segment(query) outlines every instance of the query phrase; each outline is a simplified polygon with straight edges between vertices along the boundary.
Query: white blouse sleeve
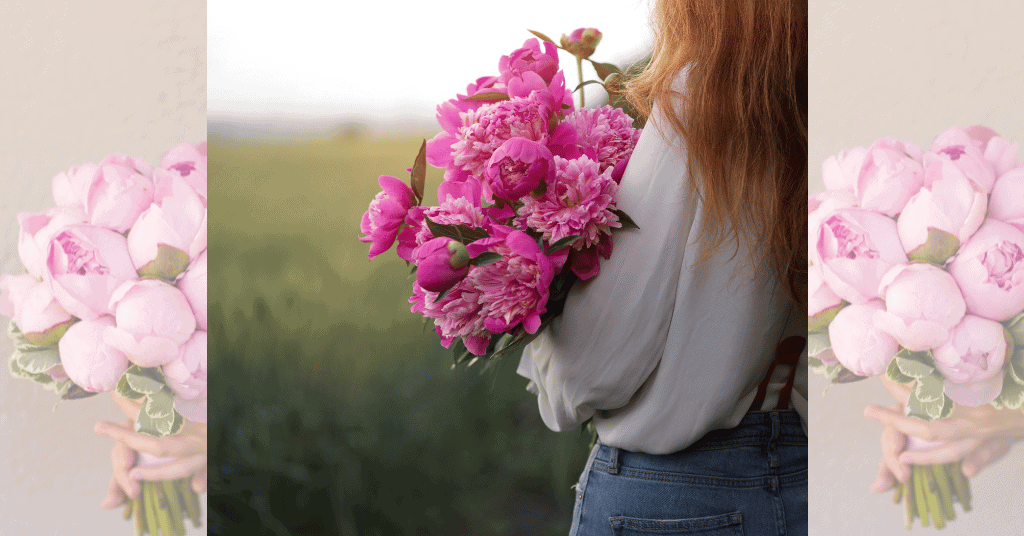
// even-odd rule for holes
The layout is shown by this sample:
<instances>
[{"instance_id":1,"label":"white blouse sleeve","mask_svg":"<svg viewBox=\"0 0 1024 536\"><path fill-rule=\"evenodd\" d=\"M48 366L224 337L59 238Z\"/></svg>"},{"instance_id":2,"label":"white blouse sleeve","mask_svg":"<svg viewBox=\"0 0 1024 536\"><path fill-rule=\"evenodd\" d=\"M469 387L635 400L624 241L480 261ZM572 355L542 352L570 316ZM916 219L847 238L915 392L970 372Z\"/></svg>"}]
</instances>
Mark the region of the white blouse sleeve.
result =
<instances>
[{"instance_id":1,"label":"white blouse sleeve","mask_svg":"<svg viewBox=\"0 0 1024 536\"><path fill-rule=\"evenodd\" d=\"M609 410L623 407L657 367L664 351L676 303L678 281L686 249L688 240L697 212L686 191L686 158L678 138L669 141L651 124L656 115L643 131L620 184L618 206L636 222L640 228L614 231L614 249L610 260L603 260L599 275L587 282L577 282L571 290L562 315L554 320L547 330L526 347L518 369L519 374L531 380L528 388L537 395L542 418L549 428L559 431L575 427L593 415L596 410Z\"/></svg>"}]
</instances>

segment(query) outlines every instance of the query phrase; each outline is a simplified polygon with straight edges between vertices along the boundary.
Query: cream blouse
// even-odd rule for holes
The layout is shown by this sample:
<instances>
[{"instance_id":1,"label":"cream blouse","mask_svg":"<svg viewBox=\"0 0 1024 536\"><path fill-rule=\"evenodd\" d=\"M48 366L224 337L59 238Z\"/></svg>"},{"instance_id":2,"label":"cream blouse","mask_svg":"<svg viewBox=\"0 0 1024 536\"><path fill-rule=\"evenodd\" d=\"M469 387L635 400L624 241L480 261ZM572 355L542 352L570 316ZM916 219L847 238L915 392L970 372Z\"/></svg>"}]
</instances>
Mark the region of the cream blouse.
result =
<instances>
[{"instance_id":1,"label":"cream blouse","mask_svg":"<svg viewBox=\"0 0 1024 536\"><path fill-rule=\"evenodd\" d=\"M525 349L517 373L531 380L527 388L538 396L539 411L546 425L556 431L571 429L593 416L602 444L659 455L684 449L711 430L735 427L748 410L774 356L776 345L790 335L806 336L806 315L793 308L769 271L732 273L749 262L742 246L738 255L729 246L695 267L700 248L693 243L704 217L704 210L687 191L686 154L678 134L665 137L662 132L671 132L665 117L657 107L640 138L619 186L618 206L634 219L640 228L615 231L612 259L602 261L598 277L574 284L562 315ZM799 363L790 407L797 409L806 425L807 376L806 347ZM790 366L778 365L774 373L762 408L773 409Z\"/></svg>"}]
</instances>

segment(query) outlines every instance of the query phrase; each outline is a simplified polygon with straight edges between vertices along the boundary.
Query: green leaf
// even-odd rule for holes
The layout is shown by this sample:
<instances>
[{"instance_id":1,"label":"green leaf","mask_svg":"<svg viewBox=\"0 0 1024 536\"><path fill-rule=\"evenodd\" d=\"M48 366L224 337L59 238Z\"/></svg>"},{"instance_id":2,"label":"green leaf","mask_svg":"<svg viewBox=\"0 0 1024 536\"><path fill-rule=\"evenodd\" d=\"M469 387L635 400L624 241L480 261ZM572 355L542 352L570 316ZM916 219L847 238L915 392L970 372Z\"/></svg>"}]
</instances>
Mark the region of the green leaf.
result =
<instances>
[{"instance_id":1,"label":"green leaf","mask_svg":"<svg viewBox=\"0 0 1024 536\"><path fill-rule=\"evenodd\" d=\"M511 353L524 347L538 337L550 324L554 317L553 315L542 322L535 333L531 334L523 330L517 335L510 339L506 345L498 349L492 354L492 358L501 355Z\"/></svg>"},{"instance_id":2,"label":"green leaf","mask_svg":"<svg viewBox=\"0 0 1024 536\"><path fill-rule=\"evenodd\" d=\"M886 378L892 381L904 384L912 382L915 378L904 374L901 372L895 359L895 358L890 361L886 371Z\"/></svg>"},{"instance_id":3,"label":"green leaf","mask_svg":"<svg viewBox=\"0 0 1024 536\"><path fill-rule=\"evenodd\" d=\"M173 412L174 403L173 392L166 386L157 392L147 396L143 406L146 412L151 418L156 419L165 418Z\"/></svg>"},{"instance_id":4,"label":"green leaf","mask_svg":"<svg viewBox=\"0 0 1024 536\"><path fill-rule=\"evenodd\" d=\"M956 253L959 248L960 244L959 240L956 236L944 231L934 228L929 228L926 242L913 251L908 252L907 256L911 261L920 262L927 262L936 265L941 266L952 256Z\"/></svg>"},{"instance_id":5,"label":"green leaf","mask_svg":"<svg viewBox=\"0 0 1024 536\"><path fill-rule=\"evenodd\" d=\"M915 378L921 378L929 375L935 370L934 366L934 362L929 352L912 352L904 348L899 351L894 358L900 371L907 376Z\"/></svg>"},{"instance_id":6,"label":"green leaf","mask_svg":"<svg viewBox=\"0 0 1024 536\"><path fill-rule=\"evenodd\" d=\"M811 333L808 333L808 356L816 356L822 352L831 348L830 338L827 332L815 332Z\"/></svg>"},{"instance_id":7,"label":"green leaf","mask_svg":"<svg viewBox=\"0 0 1024 536\"><path fill-rule=\"evenodd\" d=\"M922 402L934 402L942 399L944 395L944 386L943 377L936 371L931 374L919 378L914 387L914 396Z\"/></svg>"},{"instance_id":8,"label":"green leaf","mask_svg":"<svg viewBox=\"0 0 1024 536\"><path fill-rule=\"evenodd\" d=\"M121 396L128 399L135 400L142 398L145 394L137 392L129 386L126 374L123 374L119 380L116 387L116 393Z\"/></svg>"},{"instance_id":9,"label":"green leaf","mask_svg":"<svg viewBox=\"0 0 1024 536\"><path fill-rule=\"evenodd\" d=\"M60 339L66 332L70 326L74 324L77 320L73 318L72 319L52 327L43 333L35 333L23 334L24 339L29 343L33 344L40 347L47 348L56 347Z\"/></svg>"},{"instance_id":10,"label":"green leaf","mask_svg":"<svg viewBox=\"0 0 1024 536\"><path fill-rule=\"evenodd\" d=\"M639 229L639 226L622 210L617 209L612 211L619 219L623 229Z\"/></svg>"},{"instance_id":11,"label":"green leaf","mask_svg":"<svg viewBox=\"0 0 1024 536\"><path fill-rule=\"evenodd\" d=\"M1021 409L1024 404L1024 385L1016 382L1012 376L1010 370L1006 370L1002 390L996 401L1003 406L1012 409Z\"/></svg>"},{"instance_id":12,"label":"green leaf","mask_svg":"<svg viewBox=\"0 0 1024 536\"><path fill-rule=\"evenodd\" d=\"M27 372L32 373L42 373L47 371L61 363L58 348L54 347L42 348L32 351L15 351L14 355L17 359L20 367Z\"/></svg>"},{"instance_id":13,"label":"green leaf","mask_svg":"<svg viewBox=\"0 0 1024 536\"><path fill-rule=\"evenodd\" d=\"M147 412L144 405L138 412L135 426L136 432L159 438L169 435L174 428L176 417L180 418L176 411L172 411L172 413L162 417L156 418L151 417Z\"/></svg>"},{"instance_id":14,"label":"green leaf","mask_svg":"<svg viewBox=\"0 0 1024 536\"><path fill-rule=\"evenodd\" d=\"M842 365L825 365L821 360L816 357L810 356L808 359L808 367L812 372L826 376L830 379L834 377Z\"/></svg>"},{"instance_id":15,"label":"green leaf","mask_svg":"<svg viewBox=\"0 0 1024 536\"><path fill-rule=\"evenodd\" d=\"M143 368L133 364L125 373L125 377L129 387L136 392L148 395L158 392L167 384L162 373L157 367L147 368Z\"/></svg>"},{"instance_id":16,"label":"green leaf","mask_svg":"<svg viewBox=\"0 0 1024 536\"><path fill-rule=\"evenodd\" d=\"M595 80L589 80L581 83L576 86L573 90L573 92L575 92L579 90L583 87L587 85L594 84L604 85L603 82Z\"/></svg>"},{"instance_id":17,"label":"green leaf","mask_svg":"<svg viewBox=\"0 0 1024 536\"><path fill-rule=\"evenodd\" d=\"M547 42L558 45L557 44L557 43L551 39L551 38L540 32L532 30L526 30L528 31L532 34L544 41Z\"/></svg>"},{"instance_id":18,"label":"green leaf","mask_svg":"<svg viewBox=\"0 0 1024 536\"><path fill-rule=\"evenodd\" d=\"M621 73L622 71L616 65L609 63L602 63L589 60L594 68L599 78L603 80L613 73Z\"/></svg>"},{"instance_id":19,"label":"green leaf","mask_svg":"<svg viewBox=\"0 0 1024 536\"><path fill-rule=\"evenodd\" d=\"M944 412L944 407L947 403L952 405L952 401L944 393L941 398L933 401L923 401L916 397L916 388L908 399L906 411L906 415L912 417L929 422L936 420L941 418Z\"/></svg>"},{"instance_id":20,"label":"green leaf","mask_svg":"<svg viewBox=\"0 0 1024 536\"><path fill-rule=\"evenodd\" d=\"M499 92L481 92L474 95L460 99L463 101L481 101L494 102L506 100L510 100L510 98L507 94Z\"/></svg>"},{"instance_id":21,"label":"green leaf","mask_svg":"<svg viewBox=\"0 0 1024 536\"><path fill-rule=\"evenodd\" d=\"M469 264L475 266L484 266L498 262L503 258L500 253L489 251L485 251L469 260Z\"/></svg>"},{"instance_id":22,"label":"green leaf","mask_svg":"<svg viewBox=\"0 0 1024 536\"><path fill-rule=\"evenodd\" d=\"M826 332L828 327L839 311L844 308L847 304L845 301L833 307L825 310L824 310L809 318L808 321L808 332Z\"/></svg>"},{"instance_id":23,"label":"green leaf","mask_svg":"<svg viewBox=\"0 0 1024 536\"><path fill-rule=\"evenodd\" d=\"M421 204L424 196L426 165L426 140L424 139L413 165L411 169L410 178L410 185L416 197L417 205Z\"/></svg>"},{"instance_id":24,"label":"green leaf","mask_svg":"<svg viewBox=\"0 0 1024 536\"><path fill-rule=\"evenodd\" d=\"M100 393L89 391L69 381L66 389L61 396L61 400L72 400L88 398Z\"/></svg>"},{"instance_id":25,"label":"green leaf","mask_svg":"<svg viewBox=\"0 0 1024 536\"><path fill-rule=\"evenodd\" d=\"M13 320L9 321L8 335L12 342L15 350L34 351L44 348L27 340Z\"/></svg>"},{"instance_id":26,"label":"green leaf","mask_svg":"<svg viewBox=\"0 0 1024 536\"><path fill-rule=\"evenodd\" d=\"M189 256L186 252L172 246L164 244L158 244L157 247L158 252L156 258L149 263L139 268L138 273L141 278L147 278L158 279L171 282L188 267L190 260Z\"/></svg>"},{"instance_id":27,"label":"green leaf","mask_svg":"<svg viewBox=\"0 0 1024 536\"><path fill-rule=\"evenodd\" d=\"M424 220L429 230L434 237L447 237L459 241L465 245L477 240L490 237L484 229L471 227L463 224L455 225L434 223L430 218L424 217Z\"/></svg>"},{"instance_id":28,"label":"green leaf","mask_svg":"<svg viewBox=\"0 0 1024 536\"><path fill-rule=\"evenodd\" d=\"M1015 347L1018 348L1024 347L1024 313L1021 313L1004 324L1005 327L1015 341Z\"/></svg>"},{"instance_id":29,"label":"green leaf","mask_svg":"<svg viewBox=\"0 0 1024 536\"><path fill-rule=\"evenodd\" d=\"M461 338L456 338L451 347L453 359L453 364L456 365L471 358L473 355L467 348Z\"/></svg>"},{"instance_id":30,"label":"green leaf","mask_svg":"<svg viewBox=\"0 0 1024 536\"><path fill-rule=\"evenodd\" d=\"M571 235L563 238L559 240L552 244L548 249L545 254L550 256L550 255L568 247L569 247L574 243L581 238L581 235Z\"/></svg>"},{"instance_id":31,"label":"green leaf","mask_svg":"<svg viewBox=\"0 0 1024 536\"><path fill-rule=\"evenodd\" d=\"M861 376L847 369L841 365L836 365L838 369L832 378L831 383L836 384L854 383L869 378L866 376Z\"/></svg>"},{"instance_id":32,"label":"green leaf","mask_svg":"<svg viewBox=\"0 0 1024 536\"><path fill-rule=\"evenodd\" d=\"M1006 368L1009 373L1009 379L1011 379L1017 383L1024 385L1024 345L1018 344L1016 350L1008 361Z\"/></svg>"}]
</instances>

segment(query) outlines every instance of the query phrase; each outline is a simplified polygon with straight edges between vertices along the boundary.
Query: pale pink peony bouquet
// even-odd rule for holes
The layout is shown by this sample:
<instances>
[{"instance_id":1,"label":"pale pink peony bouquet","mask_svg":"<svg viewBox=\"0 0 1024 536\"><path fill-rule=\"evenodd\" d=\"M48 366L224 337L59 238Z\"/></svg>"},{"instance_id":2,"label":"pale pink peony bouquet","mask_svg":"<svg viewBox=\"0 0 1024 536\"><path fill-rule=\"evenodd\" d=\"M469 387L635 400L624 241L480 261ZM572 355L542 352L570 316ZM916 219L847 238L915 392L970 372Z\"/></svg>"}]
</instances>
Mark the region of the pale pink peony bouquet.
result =
<instances>
[{"instance_id":1,"label":"pale pink peony bouquet","mask_svg":"<svg viewBox=\"0 0 1024 536\"><path fill-rule=\"evenodd\" d=\"M840 384L882 374L895 382L914 384L905 409L907 415L930 421L950 417L955 404L1020 409L1024 403L1024 165L1018 160L1018 147L985 126L953 127L937 136L928 151L892 138L878 139L871 146L848 149L824 161L823 174L827 191L809 197L809 346L812 368ZM915 467L915 482L936 482L929 488L912 485L899 491L910 505L932 492L945 491L939 499L949 503L947 508L908 509L908 528L915 514L927 526L929 510L938 528L951 516L953 496L969 509L962 473L947 466Z\"/></svg>"},{"instance_id":2,"label":"pale pink peony bouquet","mask_svg":"<svg viewBox=\"0 0 1024 536\"><path fill-rule=\"evenodd\" d=\"M9 332L16 348L9 362L13 376L29 379L57 392L61 400L83 398L107 391L142 403L134 424L137 432L161 438L179 432L186 419L205 423L207 390L207 157L205 144L184 143L168 151L157 168L140 159L114 153L99 162L76 165L52 179L54 207L38 213L20 212L18 251L26 273L0 275L0 313L10 317ZM143 496L127 506L137 512L137 523L156 522L154 516L167 513L180 522L183 510L195 514L199 499L185 480L167 486L145 487ZM156 495L156 509L147 516L143 512Z\"/></svg>"},{"instance_id":3,"label":"pale pink peony bouquet","mask_svg":"<svg viewBox=\"0 0 1024 536\"><path fill-rule=\"evenodd\" d=\"M609 259L613 249L613 229L637 227L616 205L617 188L640 132L625 113L616 108L575 109L572 94L557 61L559 48L575 56L579 65L586 58L604 80L620 76L618 67L588 60L601 36L595 29L581 29L562 39L562 47L538 32L520 48L499 59L497 76L481 77L467 87L467 92L437 106L437 119L443 131L423 144L412 168L409 184L389 175L378 178L382 189L361 219L362 241L370 244L370 260L397 243L396 254L416 267L411 310L433 321L443 346L452 348L456 363L478 356L493 356L520 348L538 335L561 310L572 283L599 275L601 258ZM422 206L426 164L445 170L435 206Z\"/></svg>"}]
</instances>

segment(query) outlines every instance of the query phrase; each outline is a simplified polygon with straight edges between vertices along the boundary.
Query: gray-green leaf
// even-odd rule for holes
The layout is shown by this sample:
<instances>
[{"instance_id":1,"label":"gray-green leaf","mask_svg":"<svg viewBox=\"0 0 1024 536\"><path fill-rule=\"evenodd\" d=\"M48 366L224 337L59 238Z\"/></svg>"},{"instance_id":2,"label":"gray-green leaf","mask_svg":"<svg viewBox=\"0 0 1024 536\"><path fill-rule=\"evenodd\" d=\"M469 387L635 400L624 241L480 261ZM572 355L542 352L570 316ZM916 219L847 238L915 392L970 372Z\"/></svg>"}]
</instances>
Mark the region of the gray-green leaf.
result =
<instances>
[{"instance_id":1,"label":"gray-green leaf","mask_svg":"<svg viewBox=\"0 0 1024 536\"><path fill-rule=\"evenodd\" d=\"M35 350L27 350L15 351L15 355L21 368L27 372L34 373L42 373L61 364L57 346L49 348L39 348Z\"/></svg>"},{"instance_id":2,"label":"gray-green leaf","mask_svg":"<svg viewBox=\"0 0 1024 536\"><path fill-rule=\"evenodd\" d=\"M163 375L158 368L154 367L150 368L143 368L133 364L125 373L125 377L129 387L136 392L149 395L157 392L165 386L166 382Z\"/></svg>"}]
</instances>

